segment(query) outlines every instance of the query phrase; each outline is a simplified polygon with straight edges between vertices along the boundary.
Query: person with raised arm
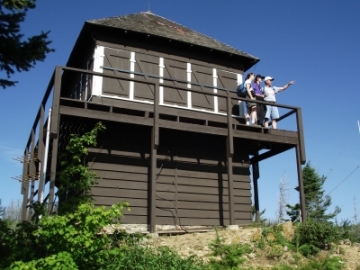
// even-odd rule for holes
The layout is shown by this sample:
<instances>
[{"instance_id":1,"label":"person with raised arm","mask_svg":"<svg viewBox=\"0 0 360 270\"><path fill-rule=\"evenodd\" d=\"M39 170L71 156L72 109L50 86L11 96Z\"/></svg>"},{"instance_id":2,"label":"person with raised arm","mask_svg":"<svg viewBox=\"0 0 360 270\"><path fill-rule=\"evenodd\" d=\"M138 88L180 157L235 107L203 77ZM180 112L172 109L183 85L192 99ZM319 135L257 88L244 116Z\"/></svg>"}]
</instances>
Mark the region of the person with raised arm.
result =
<instances>
[{"instance_id":1,"label":"person with raised arm","mask_svg":"<svg viewBox=\"0 0 360 270\"><path fill-rule=\"evenodd\" d=\"M274 81L274 78L270 76L266 76L264 80L265 84L264 89L264 94L265 96L264 101L270 102L271 103L275 103L276 99L275 94L276 94L287 89L287 88L295 83L295 81L291 81L283 86L281 87L272 86L272 82ZM266 105L265 124L265 128L268 128L268 122L271 116L272 126L273 129L277 129L277 120L279 117L279 113L278 108L274 105L270 104L272 105Z\"/></svg>"}]
</instances>

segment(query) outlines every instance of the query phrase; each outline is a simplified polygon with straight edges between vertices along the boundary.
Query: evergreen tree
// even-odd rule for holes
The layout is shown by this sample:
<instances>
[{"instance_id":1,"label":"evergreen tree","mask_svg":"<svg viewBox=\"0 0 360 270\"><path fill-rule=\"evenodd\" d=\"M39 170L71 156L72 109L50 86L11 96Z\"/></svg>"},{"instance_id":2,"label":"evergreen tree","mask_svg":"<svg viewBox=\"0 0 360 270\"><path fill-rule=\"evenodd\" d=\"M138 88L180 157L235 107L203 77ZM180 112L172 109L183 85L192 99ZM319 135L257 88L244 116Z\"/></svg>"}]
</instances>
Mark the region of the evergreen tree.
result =
<instances>
[{"instance_id":1,"label":"evergreen tree","mask_svg":"<svg viewBox=\"0 0 360 270\"><path fill-rule=\"evenodd\" d=\"M0 0L0 71L6 73L7 78L0 78L0 86L4 89L7 87L14 86L16 82L9 79L16 72L27 71L34 66L37 61L43 61L47 53L55 51L47 46L52 42L48 40L48 33L41 32L41 34L32 36L25 40L23 39L24 35L20 33L20 24L24 21L26 13L29 9L35 8L35 0Z\"/></svg>"},{"instance_id":2,"label":"evergreen tree","mask_svg":"<svg viewBox=\"0 0 360 270\"><path fill-rule=\"evenodd\" d=\"M331 197L327 195L324 195L323 184L325 183L326 177L324 176L320 176L311 165L309 161L303 169L303 179L305 198L305 206L307 218L318 221L328 221L333 218L340 213L341 209L336 205L334 212L328 213L327 211L331 204ZM293 222L300 216L300 204L291 205L287 205L288 210L287 213ZM294 188L299 192L299 187Z\"/></svg>"}]
</instances>

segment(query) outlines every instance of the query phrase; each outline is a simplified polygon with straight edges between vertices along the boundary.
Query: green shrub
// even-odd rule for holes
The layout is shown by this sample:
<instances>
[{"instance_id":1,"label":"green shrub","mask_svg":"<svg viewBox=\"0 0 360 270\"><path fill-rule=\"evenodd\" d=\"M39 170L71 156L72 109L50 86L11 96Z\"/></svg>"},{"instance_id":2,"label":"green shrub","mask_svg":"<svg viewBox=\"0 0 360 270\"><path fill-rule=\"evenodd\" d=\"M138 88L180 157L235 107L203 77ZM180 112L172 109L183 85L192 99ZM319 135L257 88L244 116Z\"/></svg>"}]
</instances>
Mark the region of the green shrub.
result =
<instances>
[{"instance_id":1,"label":"green shrub","mask_svg":"<svg viewBox=\"0 0 360 270\"><path fill-rule=\"evenodd\" d=\"M216 230L216 239L209 244L211 250L210 257L209 268L213 270L236 269L246 260L242 255L252 252L252 247L248 244L228 244L230 245L224 243L224 239L220 238Z\"/></svg>"},{"instance_id":2,"label":"green shrub","mask_svg":"<svg viewBox=\"0 0 360 270\"><path fill-rule=\"evenodd\" d=\"M337 270L345 268L343 263L339 257L328 257L322 260L312 260L308 262L299 269L300 270L312 270L316 269L323 270Z\"/></svg>"},{"instance_id":3,"label":"green shrub","mask_svg":"<svg viewBox=\"0 0 360 270\"><path fill-rule=\"evenodd\" d=\"M320 249L324 249L325 245L340 240L341 233L339 227L335 226L333 223L327 222L314 221L309 219L305 222L298 225L296 229L296 235L295 239L298 241L297 245L300 246L305 245L303 244L311 245Z\"/></svg>"},{"instance_id":4,"label":"green shrub","mask_svg":"<svg viewBox=\"0 0 360 270\"><path fill-rule=\"evenodd\" d=\"M349 220L345 220L343 221L342 221L340 226L341 232L341 239L348 239L352 242L360 242L360 224L354 224Z\"/></svg>"},{"instance_id":5,"label":"green shrub","mask_svg":"<svg viewBox=\"0 0 360 270\"><path fill-rule=\"evenodd\" d=\"M61 252L61 253L44 258L27 262L25 263L21 261L15 262L10 266L10 270L78 270L78 268L73 260L71 255L69 253L65 252Z\"/></svg>"},{"instance_id":6,"label":"green shrub","mask_svg":"<svg viewBox=\"0 0 360 270\"><path fill-rule=\"evenodd\" d=\"M102 266L99 270L138 270L142 269L147 270L163 270L167 269L182 270L200 270L205 269L201 260L197 260L195 256L191 256L185 259L181 258L178 254L167 247L161 247L156 250L150 248L146 248L136 245L122 245L118 250L118 255L113 257L109 260L107 264Z\"/></svg>"}]
</instances>

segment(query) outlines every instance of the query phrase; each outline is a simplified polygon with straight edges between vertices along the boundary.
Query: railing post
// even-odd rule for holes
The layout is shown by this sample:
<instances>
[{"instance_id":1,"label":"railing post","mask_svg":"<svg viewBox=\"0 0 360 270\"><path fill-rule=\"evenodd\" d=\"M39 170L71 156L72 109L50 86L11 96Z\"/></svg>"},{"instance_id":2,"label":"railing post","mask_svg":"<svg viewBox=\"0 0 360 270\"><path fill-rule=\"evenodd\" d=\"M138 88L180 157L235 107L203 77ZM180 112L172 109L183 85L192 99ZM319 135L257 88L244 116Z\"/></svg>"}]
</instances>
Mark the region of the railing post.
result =
<instances>
[{"instance_id":1,"label":"railing post","mask_svg":"<svg viewBox=\"0 0 360 270\"><path fill-rule=\"evenodd\" d=\"M51 123L50 132L50 136L55 139L58 135L59 125L59 119L60 117L59 112L60 108L58 107L60 106L61 88L62 68L58 66L55 71L54 91L53 95Z\"/></svg>"},{"instance_id":2,"label":"railing post","mask_svg":"<svg viewBox=\"0 0 360 270\"><path fill-rule=\"evenodd\" d=\"M227 98L227 121L228 127L227 146L227 166L228 182L228 186L229 208L229 225L235 225L234 199L233 188L233 163L232 158L234 153L233 138L232 122L231 107L231 99L229 95Z\"/></svg>"},{"instance_id":3,"label":"railing post","mask_svg":"<svg viewBox=\"0 0 360 270\"><path fill-rule=\"evenodd\" d=\"M298 138L298 142L300 153L300 158L301 164L304 164L306 161L306 157L304 144L304 140L302 118L302 113L301 108L297 108L296 114L297 124Z\"/></svg>"}]
</instances>

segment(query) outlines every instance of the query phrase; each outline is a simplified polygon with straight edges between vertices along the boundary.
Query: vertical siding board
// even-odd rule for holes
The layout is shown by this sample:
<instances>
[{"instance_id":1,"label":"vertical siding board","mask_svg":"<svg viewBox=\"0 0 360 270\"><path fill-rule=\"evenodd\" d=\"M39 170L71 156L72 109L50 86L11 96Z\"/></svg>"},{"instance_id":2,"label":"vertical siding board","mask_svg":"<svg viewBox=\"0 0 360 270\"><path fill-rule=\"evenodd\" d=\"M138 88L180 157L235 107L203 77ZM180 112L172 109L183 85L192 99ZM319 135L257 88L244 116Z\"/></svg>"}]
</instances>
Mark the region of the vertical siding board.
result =
<instances>
[{"instance_id":1,"label":"vertical siding board","mask_svg":"<svg viewBox=\"0 0 360 270\"><path fill-rule=\"evenodd\" d=\"M122 73L114 69L126 70L130 70L130 61L129 63L130 56L130 52L128 51L111 49L106 47L104 53L105 51L104 67L109 67L115 70L103 69L103 73L109 75L126 75L126 73ZM103 88L102 92L106 95L112 95L127 98L129 98L129 81L115 79L104 77L103 80Z\"/></svg>"},{"instance_id":2,"label":"vertical siding board","mask_svg":"<svg viewBox=\"0 0 360 270\"><path fill-rule=\"evenodd\" d=\"M169 78L175 80L186 81L186 63L170 59L165 58L165 62L164 77ZM187 102L187 92L182 90L176 90L176 88L169 88L164 85L164 104L169 104L173 105L173 104L182 106L186 106ZM175 81L170 82L175 86L183 87L185 85Z\"/></svg>"},{"instance_id":3,"label":"vertical siding board","mask_svg":"<svg viewBox=\"0 0 360 270\"><path fill-rule=\"evenodd\" d=\"M136 53L136 59L135 72L139 72L144 74L151 75L159 76L159 58L154 56L140 53ZM155 89L154 89L152 84L139 83L137 81L135 84L134 98L136 99L154 101L154 93ZM135 78L138 79L143 79L148 82L158 82L158 79L155 80L154 78L147 76L136 75Z\"/></svg>"},{"instance_id":4,"label":"vertical siding board","mask_svg":"<svg viewBox=\"0 0 360 270\"><path fill-rule=\"evenodd\" d=\"M192 93L192 107L195 108L204 109L212 111L214 111L214 100L213 96L204 94L208 92L213 92L212 88L205 87L201 86L192 85L192 88L196 90L200 90L205 93L203 94L199 93ZM192 83L197 83L202 85L206 85L210 86L213 85L212 69L208 67L204 67L196 65L192 65Z\"/></svg>"},{"instance_id":5,"label":"vertical siding board","mask_svg":"<svg viewBox=\"0 0 360 270\"><path fill-rule=\"evenodd\" d=\"M235 90L237 86L237 74L232 73L222 70L218 69L218 81L219 85L217 86L228 89ZM219 112L226 113L227 109L227 100L224 98L219 98L218 100ZM235 107L237 110L237 103L238 103L236 99L232 99L231 101L232 109L232 114L236 114L233 111ZM230 92L226 92L230 97L235 98L237 97L235 93Z\"/></svg>"}]
</instances>

